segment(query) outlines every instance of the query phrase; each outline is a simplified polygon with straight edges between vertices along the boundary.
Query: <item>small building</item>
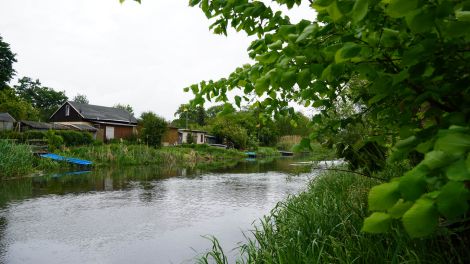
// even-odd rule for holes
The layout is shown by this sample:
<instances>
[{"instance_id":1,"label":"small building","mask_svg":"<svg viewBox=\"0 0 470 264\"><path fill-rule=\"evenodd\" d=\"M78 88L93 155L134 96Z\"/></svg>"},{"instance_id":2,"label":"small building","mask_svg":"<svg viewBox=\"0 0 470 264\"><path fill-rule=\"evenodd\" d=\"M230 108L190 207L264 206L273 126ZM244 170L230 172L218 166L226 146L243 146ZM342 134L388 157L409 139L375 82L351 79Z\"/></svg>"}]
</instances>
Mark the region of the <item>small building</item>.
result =
<instances>
[{"instance_id":1,"label":"small building","mask_svg":"<svg viewBox=\"0 0 470 264\"><path fill-rule=\"evenodd\" d=\"M16 122L16 121L10 114L5 112L6 113L0 113L0 131L11 130L13 130L14 126L14 125Z\"/></svg>"},{"instance_id":2,"label":"small building","mask_svg":"<svg viewBox=\"0 0 470 264\"><path fill-rule=\"evenodd\" d=\"M63 104L57 111L53 113L49 120L52 123L79 127L83 125L93 127L97 129L95 139L106 141L113 139L125 139L130 137L137 133L137 120L133 115L133 114L123 109L117 108L85 104L69 101Z\"/></svg>"},{"instance_id":3,"label":"small building","mask_svg":"<svg viewBox=\"0 0 470 264\"><path fill-rule=\"evenodd\" d=\"M199 130L183 129L179 129L178 132L178 144L194 143L195 144L206 144L205 140L207 133L207 132ZM190 138L192 138L192 142L187 142L190 141Z\"/></svg>"},{"instance_id":4,"label":"small building","mask_svg":"<svg viewBox=\"0 0 470 264\"><path fill-rule=\"evenodd\" d=\"M165 146L169 146L176 145L178 144L179 134L178 129L177 127L169 126L165 132L162 139L162 145Z\"/></svg>"}]
</instances>

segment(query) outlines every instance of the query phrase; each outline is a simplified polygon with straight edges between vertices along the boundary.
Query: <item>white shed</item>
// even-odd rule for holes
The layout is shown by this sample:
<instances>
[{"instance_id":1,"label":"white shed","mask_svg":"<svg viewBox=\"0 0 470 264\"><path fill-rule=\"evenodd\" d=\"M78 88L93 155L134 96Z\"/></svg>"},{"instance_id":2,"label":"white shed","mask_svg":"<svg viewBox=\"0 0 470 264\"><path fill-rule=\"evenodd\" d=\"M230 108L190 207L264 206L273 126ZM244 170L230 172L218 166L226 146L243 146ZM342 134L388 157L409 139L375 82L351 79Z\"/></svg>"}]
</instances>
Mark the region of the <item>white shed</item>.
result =
<instances>
[{"instance_id":1,"label":"white shed","mask_svg":"<svg viewBox=\"0 0 470 264\"><path fill-rule=\"evenodd\" d=\"M16 123L16 120L8 113L0 113L0 131L9 130L13 130L14 126L14 123Z\"/></svg>"}]
</instances>

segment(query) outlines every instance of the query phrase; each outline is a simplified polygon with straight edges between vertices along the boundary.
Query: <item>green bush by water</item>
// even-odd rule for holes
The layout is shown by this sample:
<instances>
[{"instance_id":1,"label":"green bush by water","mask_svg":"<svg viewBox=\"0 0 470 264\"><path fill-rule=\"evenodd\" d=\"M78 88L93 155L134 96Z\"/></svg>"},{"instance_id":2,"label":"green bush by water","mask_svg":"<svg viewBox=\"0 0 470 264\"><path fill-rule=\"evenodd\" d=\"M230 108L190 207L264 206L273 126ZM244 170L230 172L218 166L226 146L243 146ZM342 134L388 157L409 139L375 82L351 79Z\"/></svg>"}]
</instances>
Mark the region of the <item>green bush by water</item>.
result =
<instances>
[{"instance_id":1,"label":"green bush by water","mask_svg":"<svg viewBox=\"0 0 470 264\"><path fill-rule=\"evenodd\" d=\"M29 146L20 144L16 144L12 143L7 140L0 140L0 179L4 179L26 174L31 172L33 169L33 162L34 158Z\"/></svg>"},{"instance_id":2,"label":"green bush by water","mask_svg":"<svg viewBox=\"0 0 470 264\"><path fill-rule=\"evenodd\" d=\"M278 204L273 210L270 215L263 218L252 233L253 238L240 247L240 256L239 263L413 263L465 263L470 257L470 253L467 248L470 240L465 235L437 236L426 239L412 239L396 225L391 232L381 235L373 235L362 233L361 229L363 220L368 214L367 205L367 195L370 188L378 183L377 181L347 173L327 173L314 180L307 191ZM199 259L199 263L228 263L222 250L214 238L213 248Z\"/></svg>"}]
</instances>

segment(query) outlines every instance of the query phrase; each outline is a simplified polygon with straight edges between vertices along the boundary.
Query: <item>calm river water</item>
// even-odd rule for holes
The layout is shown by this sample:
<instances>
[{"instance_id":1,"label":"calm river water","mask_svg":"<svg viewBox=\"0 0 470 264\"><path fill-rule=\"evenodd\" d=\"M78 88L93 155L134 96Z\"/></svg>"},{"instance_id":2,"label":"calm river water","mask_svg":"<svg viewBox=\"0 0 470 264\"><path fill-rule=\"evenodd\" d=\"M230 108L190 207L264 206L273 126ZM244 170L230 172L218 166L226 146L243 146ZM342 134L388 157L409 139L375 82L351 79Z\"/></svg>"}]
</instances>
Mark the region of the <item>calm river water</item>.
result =
<instances>
[{"instance_id":1,"label":"calm river water","mask_svg":"<svg viewBox=\"0 0 470 264\"><path fill-rule=\"evenodd\" d=\"M278 159L269 161L245 161L229 168L206 171L188 168L136 167L97 169L91 172L80 174L59 174L4 182L0 184L0 263L32 263L36 264L77 263L193 263L195 257L212 245L203 235L215 235L230 256L235 255L237 243L244 240L243 232L249 234L253 222L269 212L281 200L304 189L313 175L309 165L301 165L292 159Z\"/></svg>"}]
</instances>

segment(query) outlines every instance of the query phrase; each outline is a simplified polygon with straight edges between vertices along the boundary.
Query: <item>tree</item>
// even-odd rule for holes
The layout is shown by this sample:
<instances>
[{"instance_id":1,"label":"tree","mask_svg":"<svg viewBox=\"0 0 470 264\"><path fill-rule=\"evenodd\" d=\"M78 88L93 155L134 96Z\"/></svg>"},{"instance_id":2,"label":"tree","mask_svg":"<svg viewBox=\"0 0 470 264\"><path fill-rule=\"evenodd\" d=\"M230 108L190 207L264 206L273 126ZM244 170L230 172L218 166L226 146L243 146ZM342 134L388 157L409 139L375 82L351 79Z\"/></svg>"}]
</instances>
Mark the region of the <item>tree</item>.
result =
<instances>
[{"instance_id":1,"label":"tree","mask_svg":"<svg viewBox=\"0 0 470 264\"><path fill-rule=\"evenodd\" d=\"M39 120L39 114L38 110L33 107L30 103L23 100L16 95L14 90L7 86L2 90L0 90L0 112L7 112L13 116L17 120Z\"/></svg>"},{"instance_id":2,"label":"tree","mask_svg":"<svg viewBox=\"0 0 470 264\"><path fill-rule=\"evenodd\" d=\"M85 104L89 104L89 101L86 95L78 94L73 98L73 101L78 103Z\"/></svg>"},{"instance_id":3,"label":"tree","mask_svg":"<svg viewBox=\"0 0 470 264\"><path fill-rule=\"evenodd\" d=\"M370 117L376 127L370 135L365 135L355 145L361 148L371 143L384 147L393 145L391 160L405 160L413 153L421 153L422 157L411 171L391 182L374 187L369 194L369 209L375 212L365 220L363 231L374 233L386 232L390 227L393 219L400 219L407 232L414 237L421 237L434 233L440 219L452 222L463 222L465 214L469 211L468 201L470 196L464 182L470 180L469 152L470 148L470 76L467 71L470 67L470 5L466 1L368 0L345 1L337 0L322 0L310 1L312 7L318 12L317 21L303 20L295 24L280 11L275 12L261 1L226 1L190 0L190 6L199 6L207 17L213 20L211 27L216 34L226 34L228 26L258 37L249 47L249 56L257 62L236 69L229 77L217 81L203 82L184 89L195 94L193 105L202 105L205 100L228 101L227 91L238 89L246 94L255 93L259 99L255 104L267 115L284 115L295 111L287 104L292 101L316 108L321 112L312 119L320 125L338 101L347 100L360 106L357 112L347 118L326 122L330 131L341 131ZM279 4L291 8L302 0L275 0ZM237 104L249 98L237 96L235 100ZM350 94L341 92L352 87Z\"/></svg>"},{"instance_id":4,"label":"tree","mask_svg":"<svg viewBox=\"0 0 470 264\"><path fill-rule=\"evenodd\" d=\"M203 106L193 106L189 104L181 104L177 110L174 115L178 117L177 119L173 120L172 124L179 127L185 127L185 128L190 125L195 125L204 126L206 123L206 117L207 119L206 111Z\"/></svg>"},{"instance_id":5,"label":"tree","mask_svg":"<svg viewBox=\"0 0 470 264\"><path fill-rule=\"evenodd\" d=\"M162 142L162 138L164 134L167 129L167 122L163 118L150 111L142 113L139 122L142 129L140 134L140 138L147 144L154 147L160 147Z\"/></svg>"},{"instance_id":6,"label":"tree","mask_svg":"<svg viewBox=\"0 0 470 264\"><path fill-rule=\"evenodd\" d=\"M117 103L119 104L114 105L114 108L122 109L127 111L132 114L134 114L134 111L132 106L128 104L126 105L127 104L123 104Z\"/></svg>"},{"instance_id":7,"label":"tree","mask_svg":"<svg viewBox=\"0 0 470 264\"><path fill-rule=\"evenodd\" d=\"M51 88L42 86L39 80L37 79L33 81L30 77L24 77L18 80L18 84L13 86L18 97L25 101L30 103L33 107L37 109L41 112L41 116L43 120L47 120L54 111L69 98L65 95L65 91L58 92Z\"/></svg>"},{"instance_id":8,"label":"tree","mask_svg":"<svg viewBox=\"0 0 470 264\"><path fill-rule=\"evenodd\" d=\"M13 69L13 65L16 61L15 54L11 52L10 47L8 43L4 42L2 36L0 36L0 90L2 90L7 87L8 82L10 81L15 74L15 70Z\"/></svg>"}]
</instances>

